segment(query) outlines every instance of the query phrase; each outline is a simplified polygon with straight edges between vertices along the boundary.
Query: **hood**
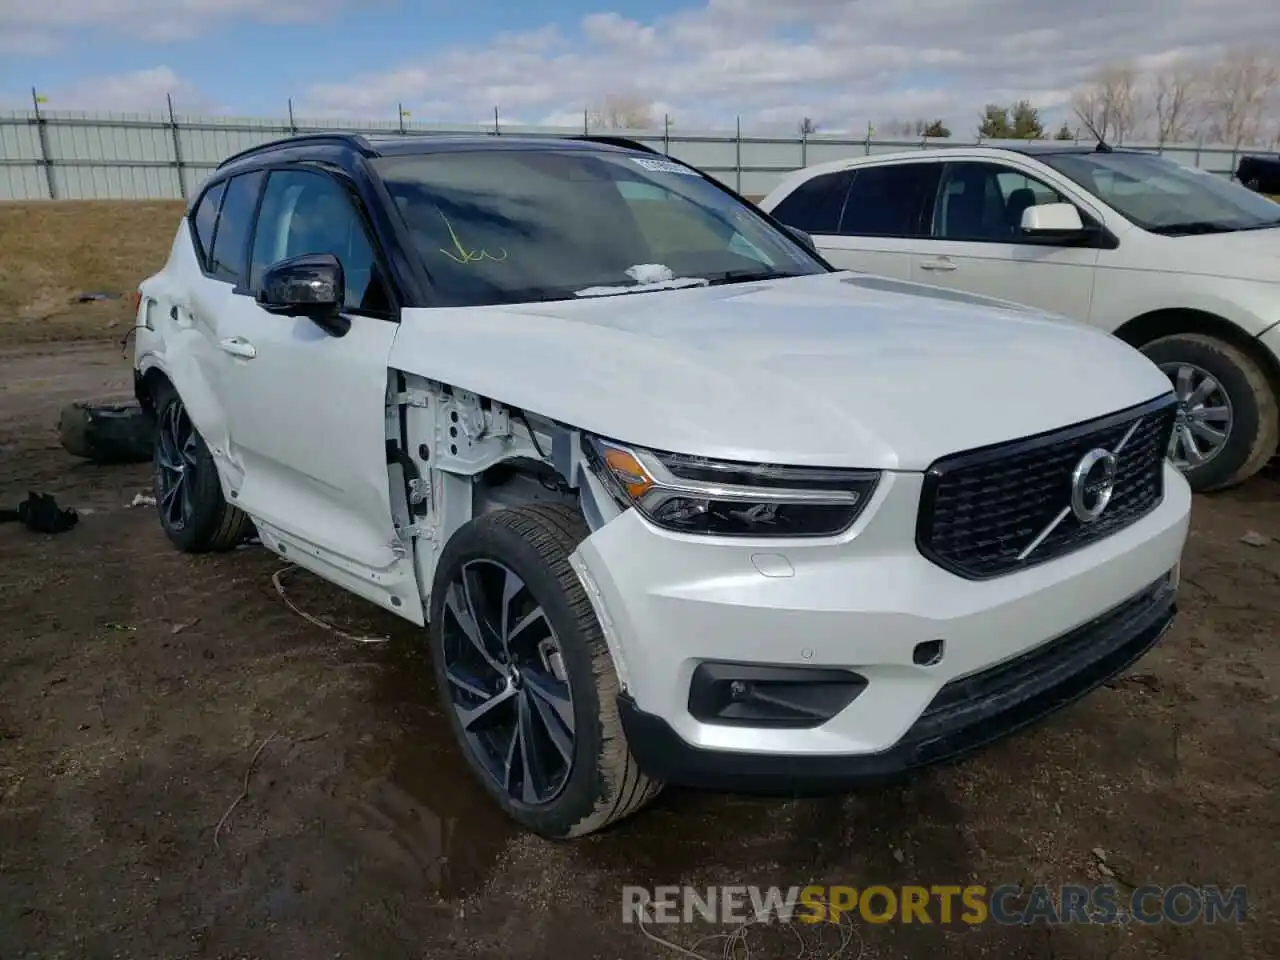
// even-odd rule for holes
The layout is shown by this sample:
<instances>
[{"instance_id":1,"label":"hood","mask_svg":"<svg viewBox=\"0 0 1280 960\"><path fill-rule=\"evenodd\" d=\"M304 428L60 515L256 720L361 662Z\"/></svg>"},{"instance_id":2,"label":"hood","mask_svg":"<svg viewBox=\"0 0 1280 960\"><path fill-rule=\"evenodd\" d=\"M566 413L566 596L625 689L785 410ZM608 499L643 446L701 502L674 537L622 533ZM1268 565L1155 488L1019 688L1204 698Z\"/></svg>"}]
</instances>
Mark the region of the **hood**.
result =
<instances>
[{"instance_id":1,"label":"hood","mask_svg":"<svg viewBox=\"0 0 1280 960\"><path fill-rule=\"evenodd\" d=\"M1280 228L1163 238L1171 254L1162 266L1165 270L1246 280L1254 280L1280 283ZM1280 216L1280 204L1276 211Z\"/></svg>"},{"instance_id":2,"label":"hood","mask_svg":"<svg viewBox=\"0 0 1280 960\"><path fill-rule=\"evenodd\" d=\"M1170 389L1168 380L1138 351L1094 328L995 300L876 277L840 273L782 280L505 307L406 309L392 351L390 365L611 438L656 449L739 461L920 470L942 455L1070 425L1152 399Z\"/></svg>"}]
</instances>

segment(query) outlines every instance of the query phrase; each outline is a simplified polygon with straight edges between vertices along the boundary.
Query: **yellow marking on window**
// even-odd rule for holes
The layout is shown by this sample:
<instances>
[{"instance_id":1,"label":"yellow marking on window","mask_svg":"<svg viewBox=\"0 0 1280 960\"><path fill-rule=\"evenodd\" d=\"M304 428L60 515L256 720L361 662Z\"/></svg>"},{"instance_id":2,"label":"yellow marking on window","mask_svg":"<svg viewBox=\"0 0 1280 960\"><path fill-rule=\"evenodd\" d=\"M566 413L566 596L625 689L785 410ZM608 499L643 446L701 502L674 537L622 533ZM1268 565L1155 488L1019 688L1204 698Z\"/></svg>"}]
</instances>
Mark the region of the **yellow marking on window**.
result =
<instances>
[{"instance_id":1,"label":"yellow marking on window","mask_svg":"<svg viewBox=\"0 0 1280 960\"><path fill-rule=\"evenodd\" d=\"M493 262L504 262L508 256L505 249L499 248L500 256L496 256L483 249L469 251L465 248L448 218L442 212L440 215L449 231L456 253L444 248L439 248L442 253L459 263L465 264L480 261L487 259Z\"/></svg>"}]
</instances>

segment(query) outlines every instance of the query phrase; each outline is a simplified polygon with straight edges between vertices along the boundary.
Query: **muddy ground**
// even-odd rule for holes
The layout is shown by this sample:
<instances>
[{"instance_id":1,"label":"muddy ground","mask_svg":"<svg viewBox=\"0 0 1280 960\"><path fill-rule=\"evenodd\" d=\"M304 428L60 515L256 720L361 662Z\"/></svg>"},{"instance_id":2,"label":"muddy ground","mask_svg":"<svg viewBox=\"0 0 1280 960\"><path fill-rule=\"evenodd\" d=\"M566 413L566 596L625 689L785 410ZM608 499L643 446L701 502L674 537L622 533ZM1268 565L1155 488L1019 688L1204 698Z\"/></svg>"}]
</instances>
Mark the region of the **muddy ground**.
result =
<instances>
[{"instance_id":1,"label":"muddy ground","mask_svg":"<svg viewBox=\"0 0 1280 960\"><path fill-rule=\"evenodd\" d=\"M1256 547L1240 541L1249 531L1280 537L1280 481L1273 473L1231 493L1197 499L1178 624L1167 640L1123 679L1042 725L956 767L933 771L908 786L832 799L783 802L669 791L654 807L604 835L561 846L520 834L493 812L460 763L439 712L416 630L302 573L285 582L294 603L351 631L391 637L389 644L358 644L336 638L287 610L271 582L280 562L255 548L213 558L184 557L166 545L151 508L125 506L149 485L147 467L90 467L61 452L54 432L59 406L73 399L125 393L129 364L109 345L0 352L0 506L39 489L85 512L74 531L50 537L0 525L0 957L515 958L765 957L1256 958L1280 956L1280 709L1280 541ZM736 941L698 939L732 932L707 926L659 931L693 953L682 954L620 921L623 884L1097 884L1105 867L1119 884L1246 884L1250 918L1243 924L1033 928L902 925L749 929Z\"/></svg>"}]
</instances>

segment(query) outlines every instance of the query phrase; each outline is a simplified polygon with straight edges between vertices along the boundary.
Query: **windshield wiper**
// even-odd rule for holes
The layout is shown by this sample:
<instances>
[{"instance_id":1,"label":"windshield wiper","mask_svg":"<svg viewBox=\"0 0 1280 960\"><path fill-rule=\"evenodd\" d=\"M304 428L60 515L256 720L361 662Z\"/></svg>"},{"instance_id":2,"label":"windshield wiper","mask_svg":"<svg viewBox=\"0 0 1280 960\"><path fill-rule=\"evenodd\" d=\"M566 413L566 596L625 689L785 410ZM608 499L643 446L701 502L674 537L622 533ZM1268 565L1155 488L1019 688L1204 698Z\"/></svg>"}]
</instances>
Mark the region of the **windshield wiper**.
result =
<instances>
[{"instance_id":1,"label":"windshield wiper","mask_svg":"<svg viewBox=\"0 0 1280 960\"><path fill-rule=\"evenodd\" d=\"M652 282L621 285L600 285L573 291L574 296L584 298L625 295L645 292L703 286L707 286L710 282L703 278L674 278Z\"/></svg>"},{"instance_id":2,"label":"windshield wiper","mask_svg":"<svg viewBox=\"0 0 1280 960\"><path fill-rule=\"evenodd\" d=\"M786 279L797 275L778 271L766 271L748 269L726 271L718 274L709 279L709 285L721 285L737 283Z\"/></svg>"},{"instance_id":3,"label":"windshield wiper","mask_svg":"<svg viewBox=\"0 0 1280 960\"><path fill-rule=\"evenodd\" d=\"M1227 224L1215 221L1187 221L1178 223L1164 224L1149 228L1149 232L1161 235L1195 235L1234 232L1243 228L1238 225Z\"/></svg>"}]
</instances>

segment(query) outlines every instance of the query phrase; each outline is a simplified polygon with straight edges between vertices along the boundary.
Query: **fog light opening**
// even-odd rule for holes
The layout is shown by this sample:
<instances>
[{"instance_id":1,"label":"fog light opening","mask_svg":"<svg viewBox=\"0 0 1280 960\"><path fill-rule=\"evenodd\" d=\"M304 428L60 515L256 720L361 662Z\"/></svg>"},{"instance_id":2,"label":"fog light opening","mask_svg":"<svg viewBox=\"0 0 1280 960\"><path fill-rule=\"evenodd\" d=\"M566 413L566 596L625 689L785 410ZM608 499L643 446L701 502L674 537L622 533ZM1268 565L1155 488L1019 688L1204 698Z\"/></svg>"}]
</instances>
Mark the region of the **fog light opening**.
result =
<instances>
[{"instance_id":1,"label":"fog light opening","mask_svg":"<svg viewBox=\"0 0 1280 960\"><path fill-rule=\"evenodd\" d=\"M913 663L919 666L933 666L941 662L945 653L945 641L940 639L918 643L913 650Z\"/></svg>"}]
</instances>

